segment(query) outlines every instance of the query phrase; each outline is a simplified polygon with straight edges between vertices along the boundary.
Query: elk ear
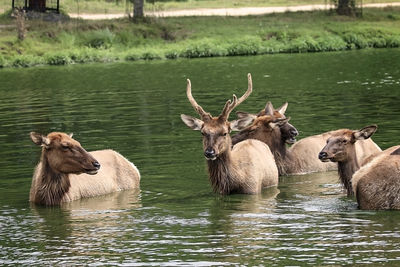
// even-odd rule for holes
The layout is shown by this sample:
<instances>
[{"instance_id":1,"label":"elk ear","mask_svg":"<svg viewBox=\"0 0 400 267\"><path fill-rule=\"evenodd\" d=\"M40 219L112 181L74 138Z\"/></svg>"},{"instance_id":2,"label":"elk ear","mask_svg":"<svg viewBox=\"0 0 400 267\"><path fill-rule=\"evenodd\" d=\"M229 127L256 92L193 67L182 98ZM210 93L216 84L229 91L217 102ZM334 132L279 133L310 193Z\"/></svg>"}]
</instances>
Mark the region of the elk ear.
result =
<instances>
[{"instance_id":1,"label":"elk ear","mask_svg":"<svg viewBox=\"0 0 400 267\"><path fill-rule=\"evenodd\" d=\"M45 146L45 147L49 145L50 145L50 141L47 137L35 132L31 132L30 135L31 139L36 145Z\"/></svg>"},{"instance_id":2,"label":"elk ear","mask_svg":"<svg viewBox=\"0 0 400 267\"><path fill-rule=\"evenodd\" d=\"M71 134L68 134L71 139L73 137L73 133L69 133Z\"/></svg>"},{"instance_id":3,"label":"elk ear","mask_svg":"<svg viewBox=\"0 0 400 267\"><path fill-rule=\"evenodd\" d=\"M271 128L281 127L282 126L290 120L290 117L286 117L288 118L283 118L275 120L274 122L270 122L269 124Z\"/></svg>"},{"instance_id":4,"label":"elk ear","mask_svg":"<svg viewBox=\"0 0 400 267\"><path fill-rule=\"evenodd\" d=\"M244 129L252 123L256 117L255 115L249 114L250 116L240 118L236 120L231 121L230 124L231 130L236 131L240 131Z\"/></svg>"},{"instance_id":5,"label":"elk ear","mask_svg":"<svg viewBox=\"0 0 400 267\"><path fill-rule=\"evenodd\" d=\"M393 151L390 155L400 155L400 148L396 149L398 150Z\"/></svg>"},{"instance_id":6,"label":"elk ear","mask_svg":"<svg viewBox=\"0 0 400 267\"><path fill-rule=\"evenodd\" d=\"M201 130L202 127L204 123L202 120L196 118L183 114L181 114L181 118L184 123L190 128L194 130Z\"/></svg>"},{"instance_id":7,"label":"elk ear","mask_svg":"<svg viewBox=\"0 0 400 267\"><path fill-rule=\"evenodd\" d=\"M288 102L287 102L284 104L279 108L276 110L282 115L284 115L288 106Z\"/></svg>"},{"instance_id":8,"label":"elk ear","mask_svg":"<svg viewBox=\"0 0 400 267\"><path fill-rule=\"evenodd\" d=\"M240 119L251 117L253 120L257 118L257 115L252 114L250 113L239 111L237 112L236 113L236 114L239 120Z\"/></svg>"},{"instance_id":9,"label":"elk ear","mask_svg":"<svg viewBox=\"0 0 400 267\"><path fill-rule=\"evenodd\" d=\"M353 138L355 141L360 140L364 140L369 138L374 134L377 129L377 125L371 125L363 128L358 131L353 132Z\"/></svg>"},{"instance_id":10,"label":"elk ear","mask_svg":"<svg viewBox=\"0 0 400 267\"><path fill-rule=\"evenodd\" d=\"M274 109L272 103L269 101L268 101L265 108L265 115L269 115L273 116L274 114Z\"/></svg>"}]
</instances>

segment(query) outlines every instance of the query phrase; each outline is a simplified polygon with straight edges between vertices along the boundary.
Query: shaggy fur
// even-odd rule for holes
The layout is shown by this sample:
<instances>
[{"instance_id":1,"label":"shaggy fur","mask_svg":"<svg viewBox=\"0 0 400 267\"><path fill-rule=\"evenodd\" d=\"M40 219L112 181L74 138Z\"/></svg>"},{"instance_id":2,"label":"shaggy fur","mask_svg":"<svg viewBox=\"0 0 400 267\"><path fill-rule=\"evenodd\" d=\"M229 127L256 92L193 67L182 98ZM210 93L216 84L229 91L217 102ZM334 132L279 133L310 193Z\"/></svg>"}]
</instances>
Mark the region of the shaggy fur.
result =
<instances>
[{"instance_id":1,"label":"shaggy fur","mask_svg":"<svg viewBox=\"0 0 400 267\"><path fill-rule=\"evenodd\" d=\"M267 146L258 140L247 140L234 146L232 150L229 149L222 154L215 160L211 161L212 160L207 161L208 164L209 178L214 191L221 194L239 193L252 194L261 192L262 188L274 186L278 185L278 171L273 159L273 155Z\"/></svg>"},{"instance_id":2,"label":"shaggy fur","mask_svg":"<svg viewBox=\"0 0 400 267\"><path fill-rule=\"evenodd\" d=\"M30 194L30 201L37 204L48 205L58 205L63 202L67 202L83 198L107 194L112 192L139 187L140 178L140 174L137 168L120 154L112 150L103 150L90 152L90 159L94 158L102 165L95 176L84 173L81 169L72 171L71 167L69 172L59 171L67 165L72 165L67 158L54 158L55 149L61 149L58 145L50 148L43 147L42 152L41 159L36 168L33 176ZM48 134L54 138L49 139L52 145L62 142L63 138L67 138L65 134L56 135ZM85 152L76 141L72 139L68 139L69 143L75 141L77 146ZM47 155L52 152L53 158Z\"/></svg>"},{"instance_id":3,"label":"shaggy fur","mask_svg":"<svg viewBox=\"0 0 400 267\"><path fill-rule=\"evenodd\" d=\"M359 208L365 210L400 210L400 146L394 146L380 153L371 161L367 164L361 167L353 176L352 181L353 191L355 192Z\"/></svg>"},{"instance_id":4,"label":"shaggy fur","mask_svg":"<svg viewBox=\"0 0 400 267\"><path fill-rule=\"evenodd\" d=\"M320 160L328 160L338 163L338 171L340 182L347 192L347 196L351 196L354 194L351 180L354 173L363 165L370 161L372 157L381 152L380 148L373 142L371 138L365 137L369 139L355 139L354 134L362 131L355 131L347 129L340 129L329 133L326 144L320 152L326 153L326 158Z\"/></svg>"}]
</instances>

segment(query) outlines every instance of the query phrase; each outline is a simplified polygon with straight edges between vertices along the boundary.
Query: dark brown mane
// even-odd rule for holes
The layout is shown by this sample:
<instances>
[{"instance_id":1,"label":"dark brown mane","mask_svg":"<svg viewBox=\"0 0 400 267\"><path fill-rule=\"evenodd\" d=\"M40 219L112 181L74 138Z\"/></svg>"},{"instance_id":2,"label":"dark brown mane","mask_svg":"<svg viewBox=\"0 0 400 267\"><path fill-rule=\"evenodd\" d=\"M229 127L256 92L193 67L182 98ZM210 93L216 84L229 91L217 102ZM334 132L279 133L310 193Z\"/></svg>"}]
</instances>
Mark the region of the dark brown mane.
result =
<instances>
[{"instance_id":1,"label":"dark brown mane","mask_svg":"<svg viewBox=\"0 0 400 267\"><path fill-rule=\"evenodd\" d=\"M230 158L225 154L220 156L220 157L213 161L207 161L208 166L209 178L211 184L214 192L224 195L229 194L233 192L233 185L236 184L232 180L232 175L231 171L229 167L230 163Z\"/></svg>"},{"instance_id":2,"label":"dark brown mane","mask_svg":"<svg viewBox=\"0 0 400 267\"><path fill-rule=\"evenodd\" d=\"M36 184L37 189L37 193L35 197L35 203L46 205L56 205L60 204L65 194L69 192L70 186L70 181L67 174L59 173L55 173L50 167L48 163L48 159L44 153L41 160L41 167L40 171L39 178Z\"/></svg>"},{"instance_id":3,"label":"dark brown mane","mask_svg":"<svg viewBox=\"0 0 400 267\"><path fill-rule=\"evenodd\" d=\"M338 162L338 171L340 182L346 190L348 196L353 196L354 194L353 192L351 180L354 173L359 169L359 166L356 159L355 161L347 162Z\"/></svg>"}]
</instances>

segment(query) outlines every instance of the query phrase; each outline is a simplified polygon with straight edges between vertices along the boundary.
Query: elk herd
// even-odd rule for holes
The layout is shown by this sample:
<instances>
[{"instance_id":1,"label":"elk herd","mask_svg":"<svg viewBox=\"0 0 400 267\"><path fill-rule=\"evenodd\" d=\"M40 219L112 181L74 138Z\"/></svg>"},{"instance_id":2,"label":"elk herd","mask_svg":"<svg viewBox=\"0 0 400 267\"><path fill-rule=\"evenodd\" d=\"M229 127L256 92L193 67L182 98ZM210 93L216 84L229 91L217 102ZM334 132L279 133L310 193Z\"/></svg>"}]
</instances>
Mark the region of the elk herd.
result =
<instances>
[{"instance_id":1,"label":"elk herd","mask_svg":"<svg viewBox=\"0 0 400 267\"><path fill-rule=\"evenodd\" d=\"M298 130L289 123L290 117L285 116L288 102L276 110L270 102L257 114L236 111L237 119L229 121L229 115L234 109L249 97L253 89L251 74L248 74L248 89L239 99L234 94L232 100L227 100L219 116L214 117L197 103L192 94L191 81L187 79L186 96L200 118L182 114L181 119L188 127L201 133L203 144L203 152L206 159L210 183L214 192L224 195L233 193L252 194L260 193L263 188L278 186L279 176L286 175L298 175L315 172L338 171L340 181L349 197L355 196L360 209L376 210L383 209L400 209L400 146L395 146L383 151L372 141L371 137L377 129L377 125L370 125L358 130L341 129L310 136L297 141ZM41 159L34 172L30 194L30 201L38 204L49 205L56 205L81 198L92 197L122 190L139 188L140 174L136 166L114 150L104 150L88 152L70 135L58 132L51 133L46 136L32 132L30 135L33 142L42 147ZM239 132L231 136L232 131Z\"/></svg>"}]
</instances>

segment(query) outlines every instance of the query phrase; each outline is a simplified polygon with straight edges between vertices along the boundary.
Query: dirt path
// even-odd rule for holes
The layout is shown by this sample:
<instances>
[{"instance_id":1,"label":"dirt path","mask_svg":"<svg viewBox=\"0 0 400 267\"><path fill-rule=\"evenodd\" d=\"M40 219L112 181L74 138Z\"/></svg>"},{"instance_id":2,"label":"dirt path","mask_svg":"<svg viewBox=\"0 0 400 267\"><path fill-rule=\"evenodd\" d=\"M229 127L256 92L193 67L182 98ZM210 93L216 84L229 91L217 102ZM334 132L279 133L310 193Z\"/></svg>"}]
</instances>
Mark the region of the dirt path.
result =
<instances>
[{"instance_id":1,"label":"dirt path","mask_svg":"<svg viewBox=\"0 0 400 267\"><path fill-rule=\"evenodd\" d=\"M257 15L275 13L292 12L301 11L324 10L331 8L331 5L327 4L328 5L305 5L297 6L275 7L255 7L233 8L202 9L191 9L171 11L147 12L145 14L146 16L165 17L198 16L238 16ZM110 19L121 18L127 16L127 14L86 14L68 14L73 18L80 18L89 20ZM370 7L381 8L389 6L400 6L400 2L396 2L392 3L380 3L364 4L363 7L366 8Z\"/></svg>"}]
</instances>

